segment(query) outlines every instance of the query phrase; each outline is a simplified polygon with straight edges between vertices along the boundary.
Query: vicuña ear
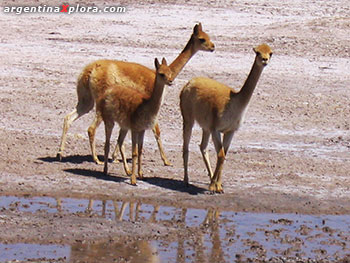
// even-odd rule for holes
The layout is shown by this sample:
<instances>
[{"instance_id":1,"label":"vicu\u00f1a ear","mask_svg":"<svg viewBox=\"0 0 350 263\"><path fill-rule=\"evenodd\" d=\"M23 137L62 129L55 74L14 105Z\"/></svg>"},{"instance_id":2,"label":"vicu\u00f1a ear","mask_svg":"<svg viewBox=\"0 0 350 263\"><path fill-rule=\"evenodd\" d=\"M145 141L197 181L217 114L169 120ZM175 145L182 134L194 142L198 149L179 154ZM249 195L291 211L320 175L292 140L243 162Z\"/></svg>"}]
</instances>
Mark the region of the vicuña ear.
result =
<instances>
[{"instance_id":1,"label":"vicu\u00f1a ear","mask_svg":"<svg viewBox=\"0 0 350 263\"><path fill-rule=\"evenodd\" d=\"M198 35L200 30L201 30L201 24L199 24L201 23L197 24L194 26L193 33L194 35Z\"/></svg>"},{"instance_id":2,"label":"vicu\u00f1a ear","mask_svg":"<svg viewBox=\"0 0 350 263\"><path fill-rule=\"evenodd\" d=\"M163 57L162 61L162 65L163 65L167 66L167 62L165 58Z\"/></svg>"},{"instance_id":3,"label":"vicu\u00f1a ear","mask_svg":"<svg viewBox=\"0 0 350 263\"><path fill-rule=\"evenodd\" d=\"M158 70L160 66L160 64L157 58L155 58L155 64L156 70Z\"/></svg>"}]
</instances>

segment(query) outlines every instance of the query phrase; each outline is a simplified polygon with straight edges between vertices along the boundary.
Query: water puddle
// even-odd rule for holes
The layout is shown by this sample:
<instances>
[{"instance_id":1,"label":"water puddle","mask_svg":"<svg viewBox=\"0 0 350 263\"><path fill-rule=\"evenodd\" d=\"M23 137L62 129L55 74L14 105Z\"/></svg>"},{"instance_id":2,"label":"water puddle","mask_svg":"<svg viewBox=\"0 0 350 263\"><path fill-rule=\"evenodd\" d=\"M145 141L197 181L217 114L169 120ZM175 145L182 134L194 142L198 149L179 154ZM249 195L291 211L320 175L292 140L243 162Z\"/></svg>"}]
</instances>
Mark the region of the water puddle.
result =
<instances>
[{"instance_id":1,"label":"water puddle","mask_svg":"<svg viewBox=\"0 0 350 263\"><path fill-rule=\"evenodd\" d=\"M175 237L156 240L113 243L86 244L80 243L65 246L52 244L48 245L32 244L0 244L0 262L19 260L37 260L45 258L59 262L115 262L156 262L233 262L238 258L247 258L270 259L276 257L286 257L320 259L326 258L332 260L343 258L350 253L350 217L346 215L305 215L261 213L248 213L228 211L221 211L210 208L206 210L190 208L183 208L168 206L159 206L138 201L133 202L106 200L96 200L65 198L0 196L0 212L6 210L35 213L41 212L54 213L79 213L101 217L117 222L125 221L151 223L184 230Z\"/></svg>"},{"instance_id":2,"label":"water puddle","mask_svg":"<svg viewBox=\"0 0 350 263\"><path fill-rule=\"evenodd\" d=\"M0 244L0 262L14 261L19 262L28 261L32 261L36 259L48 259L55 260L55 262L66 262L67 257L70 253L70 247L61 245L49 245L27 244L22 243L14 244Z\"/></svg>"}]
</instances>

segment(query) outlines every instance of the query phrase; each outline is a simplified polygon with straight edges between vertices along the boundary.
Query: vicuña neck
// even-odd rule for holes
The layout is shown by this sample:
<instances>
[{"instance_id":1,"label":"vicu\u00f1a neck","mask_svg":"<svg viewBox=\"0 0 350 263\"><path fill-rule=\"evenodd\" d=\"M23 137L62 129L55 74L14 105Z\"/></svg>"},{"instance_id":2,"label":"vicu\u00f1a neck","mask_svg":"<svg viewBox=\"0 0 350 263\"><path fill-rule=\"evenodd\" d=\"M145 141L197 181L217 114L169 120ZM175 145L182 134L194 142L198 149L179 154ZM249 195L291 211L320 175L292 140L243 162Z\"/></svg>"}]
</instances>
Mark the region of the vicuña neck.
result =
<instances>
[{"instance_id":1,"label":"vicu\u00f1a neck","mask_svg":"<svg viewBox=\"0 0 350 263\"><path fill-rule=\"evenodd\" d=\"M183 50L175 60L171 63L169 67L171 68L172 72L172 79L173 81L176 77L181 71L186 64L197 51L197 50L194 49L194 37L193 34Z\"/></svg>"},{"instance_id":2,"label":"vicu\u00f1a neck","mask_svg":"<svg viewBox=\"0 0 350 263\"><path fill-rule=\"evenodd\" d=\"M154 86L153 91L150 98L149 98L145 104L148 107L150 114L157 114L160 108L163 94L165 84L164 82L159 80L157 74L156 76L155 82Z\"/></svg>"},{"instance_id":3,"label":"vicu\u00f1a neck","mask_svg":"<svg viewBox=\"0 0 350 263\"><path fill-rule=\"evenodd\" d=\"M256 58L249 74L243 86L238 94L239 97L242 104L247 105L249 102L256 86L261 74L264 67L257 64Z\"/></svg>"}]
</instances>

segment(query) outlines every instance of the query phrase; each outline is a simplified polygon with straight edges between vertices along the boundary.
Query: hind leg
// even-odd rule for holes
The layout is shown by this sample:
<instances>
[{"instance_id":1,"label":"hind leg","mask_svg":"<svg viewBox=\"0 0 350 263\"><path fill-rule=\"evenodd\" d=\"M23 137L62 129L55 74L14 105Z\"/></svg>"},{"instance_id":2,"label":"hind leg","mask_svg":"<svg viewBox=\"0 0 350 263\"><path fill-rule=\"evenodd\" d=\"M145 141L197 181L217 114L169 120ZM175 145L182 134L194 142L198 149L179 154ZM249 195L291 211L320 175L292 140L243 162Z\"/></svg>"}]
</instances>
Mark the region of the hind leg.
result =
<instances>
[{"instance_id":1,"label":"hind leg","mask_svg":"<svg viewBox=\"0 0 350 263\"><path fill-rule=\"evenodd\" d=\"M123 143L128 131L120 129L118 139L118 141L115 147L115 149L112 155L112 161L115 163L119 162L118 161L117 156L118 158L118 152L122 151L125 152ZM122 156L121 155L122 160L126 162L126 158L124 153L124 157ZM119 146L119 141L122 141L121 146ZM121 147L123 148L120 148Z\"/></svg>"},{"instance_id":2,"label":"hind leg","mask_svg":"<svg viewBox=\"0 0 350 263\"><path fill-rule=\"evenodd\" d=\"M95 117L91 125L89 126L88 131L90 146L92 154L93 160L98 164L104 164L98 158L96 152L96 148L95 139L96 129L98 128L102 121L102 117L101 117L100 113L97 112Z\"/></svg>"},{"instance_id":3,"label":"hind leg","mask_svg":"<svg viewBox=\"0 0 350 263\"><path fill-rule=\"evenodd\" d=\"M152 129L153 132L158 145L159 151L160 151L161 159L162 159L165 166L170 166L172 165L170 161L167 158L164 152L164 151L160 136L160 131L158 123L156 123Z\"/></svg>"},{"instance_id":4,"label":"hind leg","mask_svg":"<svg viewBox=\"0 0 350 263\"><path fill-rule=\"evenodd\" d=\"M125 138L127 134L128 130L124 129L121 128L119 132L118 140L116 148L117 151L119 149L121 155L124 168L126 174L130 176L131 174L130 170L128 166L127 161L125 154L125 148L123 144Z\"/></svg>"},{"instance_id":5,"label":"hind leg","mask_svg":"<svg viewBox=\"0 0 350 263\"><path fill-rule=\"evenodd\" d=\"M76 120L79 116L76 109L75 110L65 116L64 121L62 134L61 141L58 153L57 154L57 158L60 162L62 159L62 157L65 146L67 134L69 128L72 122Z\"/></svg>"},{"instance_id":6,"label":"hind leg","mask_svg":"<svg viewBox=\"0 0 350 263\"><path fill-rule=\"evenodd\" d=\"M84 87L81 79L78 80L78 85L77 89L78 93L78 103L75 110L65 116L60 146L57 155L57 157L61 162L63 153L65 146L67 134L69 128L72 123L73 122L82 116L87 113L92 109L94 105L94 101L91 93L89 89Z\"/></svg>"}]
</instances>

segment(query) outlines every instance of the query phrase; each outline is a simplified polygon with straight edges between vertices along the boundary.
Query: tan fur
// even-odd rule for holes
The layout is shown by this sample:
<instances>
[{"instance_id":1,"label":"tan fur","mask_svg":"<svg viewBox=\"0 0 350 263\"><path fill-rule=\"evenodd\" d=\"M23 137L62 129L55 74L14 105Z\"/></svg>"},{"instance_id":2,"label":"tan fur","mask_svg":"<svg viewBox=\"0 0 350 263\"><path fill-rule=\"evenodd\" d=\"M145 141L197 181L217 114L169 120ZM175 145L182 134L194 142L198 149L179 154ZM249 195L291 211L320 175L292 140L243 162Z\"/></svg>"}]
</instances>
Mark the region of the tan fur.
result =
<instances>
[{"instance_id":1,"label":"tan fur","mask_svg":"<svg viewBox=\"0 0 350 263\"><path fill-rule=\"evenodd\" d=\"M133 88L137 90L146 94L150 94L152 92L154 83L155 75L154 71L146 67L136 63L132 63L119 61L107 60L99 60L89 65L84 69L85 75L89 75L89 85L92 92L94 98L98 98L104 95L107 90L112 87L119 87L117 88L124 87Z\"/></svg>"},{"instance_id":2,"label":"tan fur","mask_svg":"<svg viewBox=\"0 0 350 263\"><path fill-rule=\"evenodd\" d=\"M155 76L155 71L141 65L134 63L111 60L98 60L86 66L83 70L78 79L77 89L78 99L78 103L75 110L65 116L62 135L61 142L57 157L61 160L64 149L68 130L72 122L89 112L93 108L96 99L102 96L108 89L113 88L131 87L141 92L149 95L152 93ZM173 81L186 64L196 52L200 50L207 51L214 51L214 45L207 34L202 31L202 26L199 22L194 28L190 39L184 49L169 67L173 71L172 78ZM95 133L102 120L101 113L97 111L95 118L88 130L90 145L94 161L97 163L101 163L98 159L95 148ZM157 141L161 156L165 165L171 164L165 156L160 138L160 130L156 121L153 130L154 134ZM117 146L112 158L116 159ZM124 134L119 134L121 140ZM125 164L127 160L122 157Z\"/></svg>"},{"instance_id":3,"label":"tan fur","mask_svg":"<svg viewBox=\"0 0 350 263\"><path fill-rule=\"evenodd\" d=\"M143 143L143 138L145 130L153 127L157 117L160 108L165 84L171 85L172 71L163 58L161 66L156 58L155 62L156 70L156 76L153 85L152 94L147 94L141 92L133 86L129 87L125 85L114 84L106 90L105 94L97 98L96 103L96 110L101 113L102 118L105 124L106 136L104 163L104 173L107 174L108 170L108 159L110 144L110 138L115 121L119 124L121 131L126 131L131 130L132 134L132 156L133 160L132 165L131 184L136 185L136 161L138 158L138 174L141 179L143 176L141 166L141 159ZM122 148L123 140L118 140L118 145L122 156L125 156ZM124 168L128 176L129 174L128 167L124 164ZM104 85L103 81L100 85Z\"/></svg>"},{"instance_id":4,"label":"tan fur","mask_svg":"<svg viewBox=\"0 0 350 263\"><path fill-rule=\"evenodd\" d=\"M223 112L228 101L229 101L231 89L227 86L216 81L208 78L202 77L202 78L198 77L191 80L189 86L193 87L190 92L192 92L200 102L199 104L204 104L207 106L204 108L210 108L219 115ZM200 108L196 110L201 110Z\"/></svg>"},{"instance_id":5,"label":"tan fur","mask_svg":"<svg viewBox=\"0 0 350 263\"><path fill-rule=\"evenodd\" d=\"M183 119L183 133L184 141L183 148L184 170L184 182L188 185L188 148L192 130L195 121L200 125L203 131L202 141L200 147L204 161L208 171L208 175L212 179L208 190L220 193L224 192L221 183L221 175L225 158L234 133L239 127L243 119L244 114L264 66L266 66L272 54L270 47L266 43L254 48L256 55L251 71L241 90L237 91L223 84L211 79L200 77L190 80L183 88L180 95L180 106ZM210 133L212 136L217 154L217 164L214 174L212 171L207 150ZM222 141L220 133L224 133Z\"/></svg>"}]
</instances>

